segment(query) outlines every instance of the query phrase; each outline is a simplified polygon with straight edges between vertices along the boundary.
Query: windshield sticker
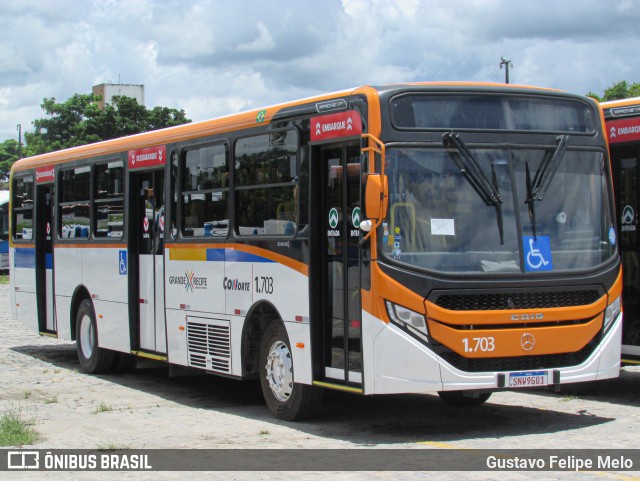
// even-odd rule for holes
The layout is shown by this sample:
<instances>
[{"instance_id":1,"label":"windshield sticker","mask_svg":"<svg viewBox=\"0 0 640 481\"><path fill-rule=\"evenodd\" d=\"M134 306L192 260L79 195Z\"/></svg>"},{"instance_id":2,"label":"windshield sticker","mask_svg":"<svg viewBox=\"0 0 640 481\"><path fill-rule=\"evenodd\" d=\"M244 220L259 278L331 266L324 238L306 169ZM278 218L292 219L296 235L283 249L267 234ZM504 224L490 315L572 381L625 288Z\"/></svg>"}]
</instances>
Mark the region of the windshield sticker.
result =
<instances>
[{"instance_id":1,"label":"windshield sticker","mask_svg":"<svg viewBox=\"0 0 640 481\"><path fill-rule=\"evenodd\" d=\"M455 226L454 219L431 219L431 235L438 235L455 236Z\"/></svg>"},{"instance_id":2,"label":"windshield sticker","mask_svg":"<svg viewBox=\"0 0 640 481\"><path fill-rule=\"evenodd\" d=\"M394 241L393 246L393 250L392 254L395 259L399 258L401 254L401 243L402 237L400 228L396 226L394 230L395 233L393 237Z\"/></svg>"},{"instance_id":3,"label":"windshield sticker","mask_svg":"<svg viewBox=\"0 0 640 481\"><path fill-rule=\"evenodd\" d=\"M529 236L523 236L523 242L525 261L525 272L550 271L553 269L550 243L550 238L547 236L539 236L535 237Z\"/></svg>"},{"instance_id":4,"label":"windshield sticker","mask_svg":"<svg viewBox=\"0 0 640 481\"><path fill-rule=\"evenodd\" d=\"M612 246L615 246L616 244L616 232L614 228L615 227L610 227L609 232L609 240Z\"/></svg>"}]
</instances>

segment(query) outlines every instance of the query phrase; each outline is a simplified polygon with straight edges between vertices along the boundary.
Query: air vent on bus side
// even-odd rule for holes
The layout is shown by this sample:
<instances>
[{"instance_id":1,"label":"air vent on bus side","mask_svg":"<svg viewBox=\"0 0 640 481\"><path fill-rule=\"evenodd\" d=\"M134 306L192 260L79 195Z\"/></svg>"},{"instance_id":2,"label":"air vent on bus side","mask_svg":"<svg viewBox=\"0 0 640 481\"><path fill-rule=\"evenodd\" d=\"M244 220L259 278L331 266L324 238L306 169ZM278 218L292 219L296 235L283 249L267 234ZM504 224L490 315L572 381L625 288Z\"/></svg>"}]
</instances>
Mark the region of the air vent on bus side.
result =
<instances>
[{"instance_id":1,"label":"air vent on bus side","mask_svg":"<svg viewBox=\"0 0 640 481\"><path fill-rule=\"evenodd\" d=\"M230 321L188 317L187 322L187 340L190 366L218 372L231 373L230 333Z\"/></svg>"}]
</instances>

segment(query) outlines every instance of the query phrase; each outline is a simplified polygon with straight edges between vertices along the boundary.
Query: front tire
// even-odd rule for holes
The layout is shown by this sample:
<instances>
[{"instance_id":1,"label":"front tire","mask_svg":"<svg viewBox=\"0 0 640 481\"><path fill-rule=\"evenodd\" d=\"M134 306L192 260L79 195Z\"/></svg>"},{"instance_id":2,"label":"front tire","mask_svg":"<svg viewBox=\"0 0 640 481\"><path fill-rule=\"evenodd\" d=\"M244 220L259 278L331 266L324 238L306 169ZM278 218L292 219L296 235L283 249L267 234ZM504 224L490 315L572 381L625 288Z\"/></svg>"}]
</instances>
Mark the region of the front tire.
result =
<instances>
[{"instance_id":1,"label":"front tire","mask_svg":"<svg viewBox=\"0 0 640 481\"><path fill-rule=\"evenodd\" d=\"M315 416L320 409L322 398L322 390L314 386L294 383L293 360L289 340L283 322L274 319L267 327L262 340L260 354L260 378L263 395L267 405L275 417L287 421L293 421L305 419Z\"/></svg>"},{"instance_id":2,"label":"front tire","mask_svg":"<svg viewBox=\"0 0 640 481\"><path fill-rule=\"evenodd\" d=\"M85 372L91 374L96 374L112 372L116 359L116 353L99 347L98 340L98 332L96 322L96 318L92 303L89 299L84 299L80 305L76 317L76 348L81 369Z\"/></svg>"}]
</instances>

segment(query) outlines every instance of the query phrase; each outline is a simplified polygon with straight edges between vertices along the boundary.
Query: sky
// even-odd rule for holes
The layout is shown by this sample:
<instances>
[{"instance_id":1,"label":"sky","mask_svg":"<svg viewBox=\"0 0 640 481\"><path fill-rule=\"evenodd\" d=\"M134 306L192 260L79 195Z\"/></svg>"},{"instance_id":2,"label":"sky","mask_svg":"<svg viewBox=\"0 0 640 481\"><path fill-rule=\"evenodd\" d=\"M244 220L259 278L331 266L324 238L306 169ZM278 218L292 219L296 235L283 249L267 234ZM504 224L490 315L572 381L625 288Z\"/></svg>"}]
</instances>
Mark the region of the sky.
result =
<instances>
[{"instance_id":1,"label":"sky","mask_svg":"<svg viewBox=\"0 0 640 481\"><path fill-rule=\"evenodd\" d=\"M0 0L0 142L18 136L17 125L21 123L23 131L33 131L32 121L45 116L40 103L51 96L61 103L76 93L90 94L92 86L103 83L144 84L146 105L184 109L188 118L198 121L352 87L403 82L450 80L505 82L505 70L500 68L501 57L511 60L510 82L556 88L582 94L592 91L599 94L620 80L640 83L640 2L631 0L151 0Z\"/></svg>"}]
</instances>

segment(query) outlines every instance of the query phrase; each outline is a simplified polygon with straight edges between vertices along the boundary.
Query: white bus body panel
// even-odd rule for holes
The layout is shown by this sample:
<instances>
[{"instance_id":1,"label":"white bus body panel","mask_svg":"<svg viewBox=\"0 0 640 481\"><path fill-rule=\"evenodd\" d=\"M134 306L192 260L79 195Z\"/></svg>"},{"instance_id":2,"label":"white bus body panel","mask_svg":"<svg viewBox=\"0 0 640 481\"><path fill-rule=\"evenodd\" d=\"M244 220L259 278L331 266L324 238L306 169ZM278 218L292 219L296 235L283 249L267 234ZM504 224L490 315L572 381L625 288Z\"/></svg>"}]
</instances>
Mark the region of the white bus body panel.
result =
<instances>
[{"instance_id":1,"label":"white bus body panel","mask_svg":"<svg viewBox=\"0 0 640 481\"><path fill-rule=\"evenodd\" d=\"M75 248L54 246L55 283L57 327L59 338L71 340L72 336L71 329L72 318L71 305L73 294L80 285L87 288L94 304L99 335L99 346L129 353L128 294L127 274L119 271L119 253L125 248L99 247L89 247Z\"/></svg>"},{"instance_id":2,"label":"white bus body panel","mask_svg":"<svg viewBox=\"0 0 640 481\"><path fill-rule=\"evenodd\" d=\"M31 247L17 248L10 249L12 256L11 280L15 288L15 317L26 326L35 332L39 332L36 295L35 256L35 249Z\"/></svg>"},{"instance_id":3,"label":"white bus body panel","mask_svg":"<svg viewBox=\"0 0 640 481\"><path fill-rule=\"evenodd\" d=\"M46 329L53 332L57 330L57 325L54 308L53 295L53 270L51 267L47 267L45 274L46 294Z\"/></svg>"},{"instance_id":4,"label":"white bus body panel","mask_svg":"<svg viewBox=\"0 0 640 481\"><path fill-rule=\"evenodd\" d=\"M363 336L365 363L364 367L365 375L365 394L420 393L432 393L442 389L439 362L436 355L415 339L409 336L391 323L387 324L363 311Z\"/></svg>"},{"instance_id":5,"label":"white bus body panel","mask_svg":"<svg viewBox=\"0 0 640 481\"><path fill-rule=\"evenodd\" d=\"M10 293L11 311L12 317L18 319L16 307L15 289L16 285L15 278L15 267L10 270L13 272L10 276ZM14 257L14 248L9 248L9 258L10 266L15 266Z\"/></svg>"},{"instance_id":6,"label":"white bus body panel","mask_svg":"<svg viewBox=\"0 0 640 481\"><path fill-rule=\"evenodd\" d=\"M154 292L155 288L154 279L154 255L139 255L139 286L140 344L140 349L155 351L156 347L155 322L155 297Z\"/></svg>"},{"instance_id":7,"label":"white bus body panel","mask_svg":"<svg viewBox=\"0 0 640 481\"><path fill-rule=\"evenodd\" d=\"M450 365L409 335L392 324L386 324L363 312L363 333L365 368L365 394L422 393L432 393L442 390L465 390L482 389L493 390L498 389L496 372L463 372ZM548 368L547 371L560 371L560 384L600 380L617 377L620 369L622 326L622 315L619 315L599 346L594 351L588 359L578 366L554 368ZM508 379L509 371L502 372Z\"/></svg>"},{"instance_id":8,"label":"white bus body panel","mask_svg":"<svg viewBox=\"0 0 640 481\"><path fill-rule=\"evenodd\" d=\"M219 323L228 322L231 346L230 371L218 371L240 376L242 372L242 337L245 321L253 306L261 302L268 302L277 310L286 327L293 352L294 371L297 381L310 384L312 380L309 324L308 277L292 268L257 254L237 249L218 247L208 248L196 246L192 248L174 247L167 248L165 295L167 308L168 358L173 363L203 368L195 340L199 334L197 330L209 325L213 330L225 328ZM206 358L206 370L210 366L211 358ZM296 343L303 343L305 348L295 348ZM191 332L187 323L194 323ZM172 255L173 248L177 252Z\"/></svg>"},{"instance_id":9,"label":"white bus body panel","mask_svg":"<svg viewBox=\"0 0 640 481\"><path fill-rule=\"evenodd\" d=\"M130 352L130 339L128 313L127 304L105 301L94 299L93 302L99 331L99 343L101 347L123 352Z\"/></svg>"}]
</instances>

